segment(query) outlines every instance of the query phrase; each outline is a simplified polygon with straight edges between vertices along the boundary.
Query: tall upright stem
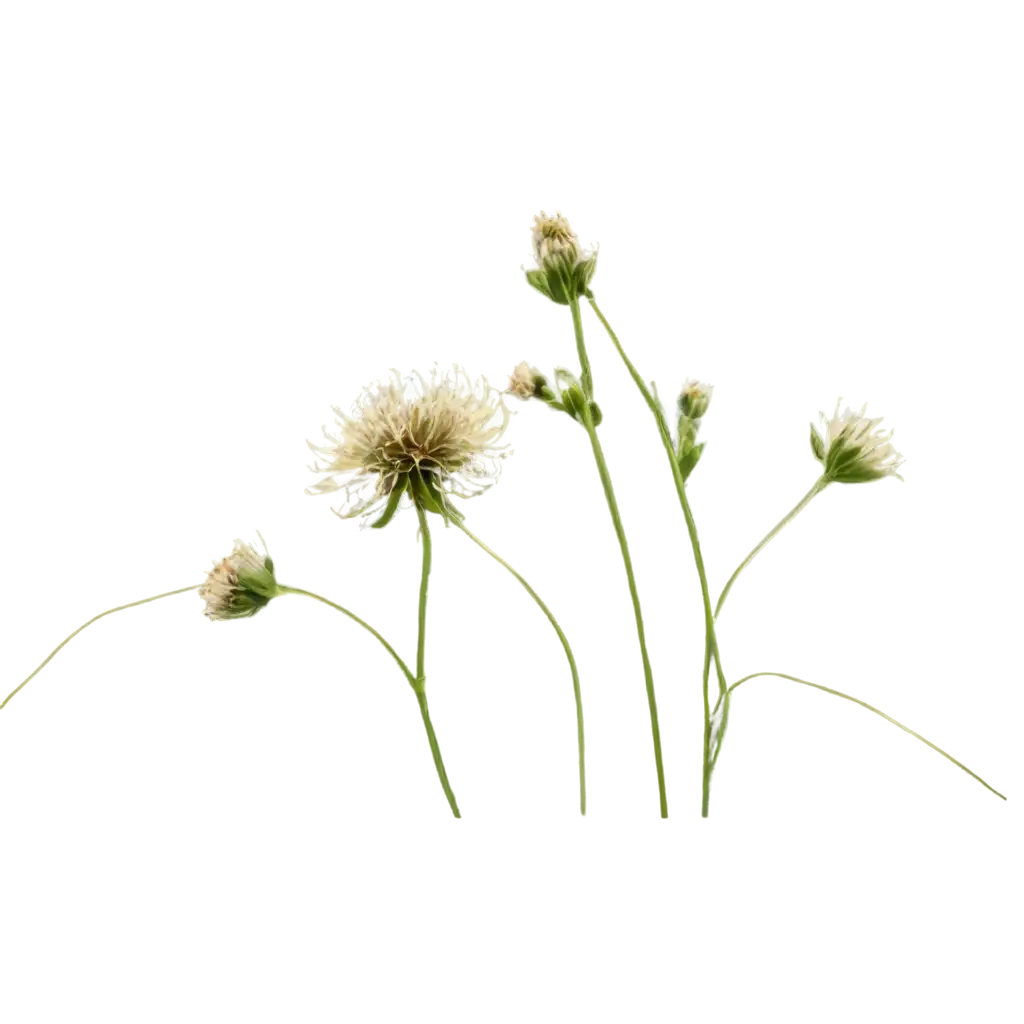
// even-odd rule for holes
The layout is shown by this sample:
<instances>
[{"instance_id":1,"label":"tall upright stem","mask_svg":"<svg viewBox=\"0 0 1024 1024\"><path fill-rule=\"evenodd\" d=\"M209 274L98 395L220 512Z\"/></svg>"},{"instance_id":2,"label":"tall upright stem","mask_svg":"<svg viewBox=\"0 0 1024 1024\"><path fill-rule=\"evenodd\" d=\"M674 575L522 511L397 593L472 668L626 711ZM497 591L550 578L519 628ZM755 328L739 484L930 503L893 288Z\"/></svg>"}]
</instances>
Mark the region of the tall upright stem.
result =
<instances>
[{"instance_id":1,"label":"tall upright stem","mask_svg":"<svg viewBox=\"0 0 1024 1024\"><path fill-rule=\"evenodd\" d=\"M583 409L584 425L591 443L592 449L622 555L635 616L637 633L641 651L650 716L657 772L661 816L667 819L668 811L657 707L652 671L646 645L642 613L628 545L608 469L594 423L589 403L592 393L592 383L583 335L578 299L574 295L570 303L578 351L584 373L583 384L586 401ZM589 395L587 391L587 381L591 381Z\"/></svg>"},{"instance_id":2,"label":"tall upright stem","mask_svg":"<svg viewBox=\"0 0 1024 1024\"><path fill-rule=\"evenodd\" d=\"M710 660L714 656L720 692L724 694L727 688L719 652L706 574L695 523L664 411L624 351L616 335L592 296L587 295L591 306L606 330L613 344L655 418L656 424L672 470L673 478L684 515L700 583L705 615L707 653L705 659L702 684L705 716L704 729L702 795L702 816L708 816L711 769L710 743L711 739L711 720L709 694ZM723 736L728 713L728 699L726 699L719 739Z\"/></svg>"}]
</instances>

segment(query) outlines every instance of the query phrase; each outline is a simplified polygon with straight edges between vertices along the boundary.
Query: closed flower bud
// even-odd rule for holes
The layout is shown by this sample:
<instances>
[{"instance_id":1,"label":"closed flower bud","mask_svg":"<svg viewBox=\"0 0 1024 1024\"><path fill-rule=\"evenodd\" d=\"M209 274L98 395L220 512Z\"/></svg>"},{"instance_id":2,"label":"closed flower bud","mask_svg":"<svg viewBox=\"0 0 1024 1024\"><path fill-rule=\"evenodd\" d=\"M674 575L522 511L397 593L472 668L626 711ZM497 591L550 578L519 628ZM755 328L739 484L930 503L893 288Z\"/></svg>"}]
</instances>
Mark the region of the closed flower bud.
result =
<instances>
[{"instance_id":1,"label":"closed flower bud","mask_svg":"<svg viewBox=\"0 0 1024 1024\"><path fill-rule=\"evenodd\" d=\"M207 603L203 613L213 621L253 616L280 592L276 579L272 560L268 552L261 556L251 545L236 539L233 553L216 564L199 590L199 596Z\"/></svg>"},{"instance_id":2,"label":"closed flower bud","mask_svg":"<svg viewBox=\"0 0 1024 1024\"><path fill-rule=\"evenodd\" d=\"M526 271L527 283L556 303L567 305L574 298L588 293L589 285L596 268L597 252L586 252L581 246L568 221L559 213L549 217L543 210L534 220L532 231L533 249L538 268Z\"/></svg>"},{"instance_id":3,"label":"closed flower bud","mask_svg":"<svg viewBox=\"0 0 1024 1024\"><path fill-rule=\"evenodd\" d=\"M699 420L705 415L709 407L714 387L694 379L689 379L685 384L679 396L679 408L682 415L692 420Z\"/></svg>"},{"instance_id":4,"label":"closed flower bud","mask_svg":"<svg viewBox=\"0 0 1024 1024\"><path fill-rule=\"evenodd\" d=\"M539 266L543 267L557 263L566 263L571 266L575 264L580 254L579 242L567 219L558 212L551 218L543 211L535 217L532 232L532 240L535 257Z\"/></svg>"},{"instance_id":5,"label":"closed flower bud","mask_svg":"<svg viewBox=\"0 0 1024 1024\"><path fill-rule=\"evenodd\" d=\"M525 361L518 364L509 378L509 386L506 393L510 394L522 400L527 400L534 397L541 397L542 392L547 386L547 378Z\"/></svg>"},{"instance_id":6,"label":"closed flower bud","mask_svg":"<svg viewBox=\"0 0 1024 1024\"><path fill-rule=\"evenodd\" d=\"M509 391L521 398L533 398L537 393L537 386L535 382L535 375L524 362L518 362L509 372Z\"/></svg>"},{"instance_id":7,"label":"closed flower bud","mask_svg":"<svg viewBox=\"0 0 1024 1024\"><path fill-rule=\"evenodd\" d=\"M570 384L562 393L561 403L569 418L579 423L583 423L584 411L587 407L587 401L579 384Z\"/></svg>"}]
</instances>

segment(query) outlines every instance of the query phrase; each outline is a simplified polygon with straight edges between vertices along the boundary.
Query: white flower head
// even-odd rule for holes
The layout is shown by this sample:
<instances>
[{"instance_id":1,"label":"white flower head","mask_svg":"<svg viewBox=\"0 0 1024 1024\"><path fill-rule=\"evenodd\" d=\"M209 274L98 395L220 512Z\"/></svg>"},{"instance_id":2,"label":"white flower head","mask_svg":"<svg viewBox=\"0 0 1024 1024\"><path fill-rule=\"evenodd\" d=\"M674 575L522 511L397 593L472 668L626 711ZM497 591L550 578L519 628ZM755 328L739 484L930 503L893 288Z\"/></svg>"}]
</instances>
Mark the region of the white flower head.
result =
<instances>
[{"instance_id":1,"label":"white flower head","mask_svg":"<svg viewBox=\"0 0 1024 1024\"><path fill-rule=\"evenodd\" d=\"M435 369L427 380L418 372L404 378L395 370L390 380L365 388L348 415L335 406L336 432L324 432L326 444L308 446L325 460L309 468L326 477L306 491L312 495L342 490L345 499L335 511L342 519L369 515L384 504L383 514L371 525L382 526L389 522L406 494L429 510L457 515L445 496L474 497L493 485L500 474L500 462L508 453L507 446L498 444L511 418L500 393L482 377L475 384L458 365L451 372L439 373Z\"/></svg>"},{"instance_id":2,"label":"white flower head","mask_svg":"<svg viewBox=\"0 0 1024 1024\"><path fill-rule=\"evenodd\" d=\"M231 554L214 565L198 594L207 603L203 613L213 621L253 616L279 593L272 560L268 552L261 556L252 546L240 540L235 540L235 547Z\"/></svg>"},{"instance_id":3,"label":"white flower head","mask_svg":"<svg viewBox=\"0 0 1024 1024\"><path fill-rule=\"evenodd\" d=\"M905 460L896 452L890 441L894 431L885 432L877 429L883 417L869 418L865 416L867 403L856 414L848 406L840 416L839 409L843 399L839 399L833 417L829 420L824 413L820 413L820 427L811 426L811 444L814 455L824 466L826 475L833 481L847 483L866 482L890 476L903 479L897 471Z\"/></svg>"}]
</instances>

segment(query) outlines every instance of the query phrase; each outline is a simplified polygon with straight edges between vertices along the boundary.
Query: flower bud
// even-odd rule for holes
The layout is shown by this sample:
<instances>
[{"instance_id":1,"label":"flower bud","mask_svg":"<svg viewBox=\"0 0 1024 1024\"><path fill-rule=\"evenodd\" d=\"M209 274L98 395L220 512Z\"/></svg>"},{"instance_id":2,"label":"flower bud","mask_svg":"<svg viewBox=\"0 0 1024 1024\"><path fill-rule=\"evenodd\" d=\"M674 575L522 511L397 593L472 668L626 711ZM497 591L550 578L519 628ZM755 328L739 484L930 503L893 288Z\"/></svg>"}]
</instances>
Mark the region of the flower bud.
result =
<instances>
[{"instance_id":1,"label":"flower bud","mask_svg":"<svg viewBox=\"0 0 1024 1024\"><path fill-rule=\"evenodd\" d=\"M552 218L542 211L534 220L532 231L533 250L539 268L525 271L528 283L554 302L566 305L574 298L588 293L590 282L596 269L597 253L583 250L567 219L558 212Z\"/></svg>"},{"instance_id":2,"label":"flower bud","mask_svg":"<svg viewBox=\"0 0 1024 1024\"><path fill-rule=\"evenodd\" d=\"M518 364L509 378L509 386L506 393L510 394L524 401L534 397L541 397L541 393L547 386L547 378L525 361Z\"/></svg>"},{"instance_id":3,"label":"flower bud","mask_svg":"<svg viewBox=\"0 0 1024 1024\"><path fill-rule=\"evenodd\" d=\"M679 396L679 405L680 413L688 419L695 420L702 419L709 407L714 387L694 379L688 379L685 384Z\"/></svg>"},{"instance_id":4,"label":"flower bud","mask_svg":"<svg viewBox=\"0 0 1024 1024\"><path fill-rule=\"evenodd\" d=\"M848 408L840 415L841 398L831 419L827 419L824 413L820 413L820 428L811 425L811 445L814 456L824 467L826 476L832 481L847 483L867 482L890 476L903 480L897 470L905 461L889 442L894 432L885 433L876 429L882 421L881 417L872 419L865 416L866 403L857 414Z\"/></svg>"},{"instance_id":5,"label":"flower bud","mask_svg":"<svg viewBox=\"0 0 1024 1024\"><path fill-rule=\"evenodd\" d=\"M582 389L578 384L572 384L561 392L560 398L565 410L575 419L583 425L585 422L586 399L583 394Z\"/></svg>"},{"instance_id":6,"label":"flower bud","mask_svg":"<svg viewBox=\"0 0 1024 1024\"><path fill-rule=\"evenodd\" d=\"M233 553L214 565L198 594L207 603L203 613L213 621L253 616L280 592L276 579L272 560L268 553L261 557L252 546L236 539Z\"/></svg>"}]
</instances>

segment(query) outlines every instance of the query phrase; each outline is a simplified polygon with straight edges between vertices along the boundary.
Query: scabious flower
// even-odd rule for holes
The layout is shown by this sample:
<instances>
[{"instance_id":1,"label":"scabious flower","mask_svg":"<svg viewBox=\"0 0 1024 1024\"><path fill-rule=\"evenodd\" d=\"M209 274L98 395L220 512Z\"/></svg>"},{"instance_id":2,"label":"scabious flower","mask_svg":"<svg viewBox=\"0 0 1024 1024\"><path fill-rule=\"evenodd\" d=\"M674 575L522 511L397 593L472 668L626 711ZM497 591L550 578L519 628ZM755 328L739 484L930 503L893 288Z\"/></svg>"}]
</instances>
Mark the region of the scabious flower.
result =
<instances>
[{"instance_id":1,"label":"scabious flower","mask_svg":"<svg viewBox=\"0 0 1024 1024\"><path fill-rule=\"evenodd\" d=\"M509 385L506 393L525 401L533 397L537 397L542 389L547 385L546 377L525 361L518 364L509 377Z\"/></svg>"},{"instance_id":2,"label":"scabious flower","mask_svg":"<svg viewBox=\"0 0 1024 1024\"><path fill-rule=\"evenodd\" d=\"M569 305L571 299L587 293L596 267L597 255L582 248L567 219L557 212L551 217L543 211L534 218L532 230L533 248L538 267L525 272L528 283L557 304Z\"/></svg>"},{"instance_id":3,"label":"scabious flower","mask_svg":"<svg viewBox=\"0 0 1024 1024\"><path fill-rule=\"evenodd\" d=\"M253 616L279 593L272 560L268 553L261 556L252 546L236 539L233 553L216 564L199 590L199 596L207 603L203 613L213 621Z\"/></svg>"},{"instance_id":4,"label":"scabious flower","mask_svg":"<svg viewBox=\"0 0 1024 1024\"><path fill-rule=\"evenodd\" d=\"M382 514L372 525L379 528L391 520L406 494L428 511L458 516L447 496L474 497L493 485L500 474L500 461L508 454L506 446L498 445L511 416L500 394L482 376L475 384L460 366L449 373L432 372L428 380L418 373L404 378L395 370L387 383L378 382L364 390L348 415L335 406L336 432L323 431L327 444L308 446L325 460L309 468L327 476L306 491L312 495L342 490L345 499L335 513L342 518L369 515L384 505Z\"/></svg>"},{"instance_id":5,"label":"scabious flower","mask_svg":"<svg viewBox=\"0 0 1024 1024\"><path fill-rule=\"evenodd\" d=\"M517 362L509 372L508 385L509 392L521 398L539 398L564 414L575 423L583 422L584 410L589 408L591 419L596 427L601 421L601 404L593 399L588 400L584 394L583 387L577 374L566 367L559 367L554 372L554 376L564 378L568 383L558 391L553 384L551 377L531 367L525 362Z\"/></svg>"},{"instance_id":6,"label":"scabious flower","mask_svg":"<svg viewBox=\"0 0 1024 1024\"><path fill-rule=\"evenodd\" d=\"M848 407L840 416L839 409L843 399L839 399L832 419L827 419L824 413L820 414L820 428L811 425L811 444L814 455L825 468L825 475L832 481L848 483L866 482L890 476L903 480L897 470L905 460L891 445L892 429L887 433L876 429L883 419L865 417L866 403L857 414Z\"/></svg>"}]
</instances>

